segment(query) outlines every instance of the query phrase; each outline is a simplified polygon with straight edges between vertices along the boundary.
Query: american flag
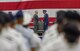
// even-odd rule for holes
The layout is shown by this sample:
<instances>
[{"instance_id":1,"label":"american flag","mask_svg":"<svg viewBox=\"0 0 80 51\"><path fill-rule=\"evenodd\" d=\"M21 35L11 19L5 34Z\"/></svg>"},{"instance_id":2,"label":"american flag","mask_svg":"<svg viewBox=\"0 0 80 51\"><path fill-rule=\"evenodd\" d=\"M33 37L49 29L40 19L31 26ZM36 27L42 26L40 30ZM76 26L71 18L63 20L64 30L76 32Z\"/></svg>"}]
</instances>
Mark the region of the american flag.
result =
<instances>
[{"instance_id":1,"label":"american flag","mask_svg":"<svg viewBox=\"0 0 80 51\"><path fill-rule=\"evenodd\" d=\"M10 10L23 9L38 9L49 8L53 9L51 8L80 8L80 4L79 0L0 0L0 10Z\"/></svg>"},{"instance_id":2,"label":"american flag","mask_svg":"<svg viewBox=\"0 0 80 51\"><path fill-rule=\"evenodd\" d=\"M42 21L43 19L43 15L42 10L47 10L47 12L49 15L49 22L50 22L49 26L52 25L53 22L55 22L56 14L57 11L60 10L73 10L71 9L75 10L80 11L79 7L80 9L80 4L79 0L75 1L77 0L0 0L0 10L2 11L3 10L5 12L9 12L10 11L14 13L12 14L17 14L15 13L19 10L23 10L24 16L25 17L24 20L24 24L26 24L30 23L30 26L33 26L33 19L32 22L30 22L32 17L33 17L34 13L34 11L36 11L37 10L39 14L38 15Z\"/></svg>"}]
</instances>

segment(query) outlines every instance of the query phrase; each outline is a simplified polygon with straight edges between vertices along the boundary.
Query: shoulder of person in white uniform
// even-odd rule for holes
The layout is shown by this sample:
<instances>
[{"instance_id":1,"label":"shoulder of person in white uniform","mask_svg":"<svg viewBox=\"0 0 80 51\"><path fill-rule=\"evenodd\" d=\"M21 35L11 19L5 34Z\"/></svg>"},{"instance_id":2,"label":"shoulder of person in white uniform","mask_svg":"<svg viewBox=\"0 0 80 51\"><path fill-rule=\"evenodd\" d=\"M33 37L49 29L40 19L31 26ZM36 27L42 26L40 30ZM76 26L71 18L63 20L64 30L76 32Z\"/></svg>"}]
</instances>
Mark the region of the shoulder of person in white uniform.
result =
<instances>
[{"instance_id":1,"label":"shoulder of person in white uniform","mask_svg":"<svg viewBox=\"0 0 80 51\"><path fill-rule=\"evenodd\" d=\"M7 30L6 33L8 34L4 35L6 39L7 36L8 39L12 39L16 45L17 47L14 48L20 48L17 50L24 51L29 50L27 46L25 46L25 40L21 34L21 33L18 32L14 29L16 28L12 28L10 26L6 28L8 29ZM10 16L9 18L11 18ZM8 19L8 18L7 17L7 19Z\"/></svg>"},{"instance_id":2,"label":"shoulder of person in white uniform","mask_svg":"<svg viewBox=\"0 0 80 51\"><path fill-rule=\"evenodd\" d=\"M18 24L16 25L16 30L22 33L22 34L25 37L25 39L28 39L29 40L29 43L31 48L36 48L36 41L35 40L36 39L32 30L30 31L30 29L27 29L23 27L22 24ZM19 14L17 15L19 19L22 15L21 16ZM20 17L19 16L20 16ZM23 22L23 21L22 21Z\"/></svg>"},{"instance_id":3,"label":"shoulder of person in white uniform","mask_svg":"<svg viewBox=\"0 0 80 51\"><path fill-rule=\"evenodd\" d=\"M32 34L33 36L32 37L33 39L32 40L35 45L36 51L38 51L41 45L41 40L37 34L32 30L34 29L31 29L27 27L26 26L26 30ZM24 25L24 27L25 27L25 26Z\"/></svg>"},{"instance_id":4,"label":"shoulder of person in white uniform","mask_svg":"<svg viewBox=\"0 0 80 51\"><path fill-rule=\"evenodd\" d=\"M79 16L77 12L75 12L73 13L72 11L67 12L68 18L67 18L67 16L65 16L66 18L68 19L67 21L69 22L66 22L66 24L63 26L63 32L58 36L58 38L56 39L56 41L47 44L49 44L41 49L41 51L79 51L80 50L80 40L79 40L80 37L79 35L80 35L80 31L76 25L77 22L76 21L79 21L79 19L76 18L77 17L80 18L80 15ZM74 18L73 17L72 15L74 15ZM70 21L73 20L73 22ZM73 23L73 22L76 22L76 23ZM74 19L75 17L76 19ZM72 17L72 18L69 17ZM73 39L74 36L74 39ZM68 14L68 13L70 13ZM73 18L73 19L72 18ZM80 24L80 23L79 23Z\"/></svg>"},{"instance_id":5,"label":"shoulder of person in white uniform","mask_svg":"<svg viewBox=\"0 0 80 51\"><path fill-rule=\"evenodd\" d=\"M31 29L30 28L26 28L27 32L28 30L33 36L33 41L37 50L40 48L41 44L41 40L37 34ZM30 32L30 31L31 31L32 32Z\"/></svg>"},{"instance_id":6,"label":"shoulder of person in white uniform","mask_svg":"<svg viewBox=\"0 0 80 51\"><path fill-rule=\"evenodd\" d=\"M54 40L56 39L58 35L57 28L57 24L56 23L50 27L45 33L42 43L42 45L46 45L48 43L52 41L56 41Z\"/></svg>"}]
</instances>

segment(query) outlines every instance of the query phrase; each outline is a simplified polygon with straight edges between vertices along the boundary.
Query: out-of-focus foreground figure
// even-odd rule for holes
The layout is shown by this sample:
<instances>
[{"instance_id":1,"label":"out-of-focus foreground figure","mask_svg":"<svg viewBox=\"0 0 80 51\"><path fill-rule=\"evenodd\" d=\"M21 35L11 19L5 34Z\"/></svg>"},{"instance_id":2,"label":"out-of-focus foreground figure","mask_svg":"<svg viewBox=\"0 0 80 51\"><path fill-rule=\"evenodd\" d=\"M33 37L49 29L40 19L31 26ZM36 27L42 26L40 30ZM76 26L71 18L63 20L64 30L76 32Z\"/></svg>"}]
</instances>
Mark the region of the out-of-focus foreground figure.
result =
<instances>
[{"instance_id":1,"label":"out-of-focus foreground figure","mask_svg":"<svg viewBox=\"0 0 80 51\"><path fill-rule=\"evenodd\" d=\"M10 15L3 12L0 12L0 22L1 28L0 27L1 31L0 35L1 33L0 38L0 51L25 51L29 49L25 46L25 45L23 36L18 32L14 29L14 26L11 26L12 22L15 22L13 21L14 19L13 20L11 16L10 18ZM11 14L11 13L10 12L10 14Z\"/></svg>"},{"instance_id":2,"label":"out-of-focus foreground figure","mask_svg":"<svg viewBox=\"0 0 80 51\"><path fill-rule=\"evenodd\" d=\"M40 39L38 37L37 35L37 37L39 40L37 40L35 36L34 37L35 33L30 30L32 29L28 29L27 27L27 30L24 26L23 28L23 20L24 16L22 11L21 10L17 12L16 16L17 20L16 18L17 23L16 26L15 26L17 31L21 33L22 33L23 37L27 40L28 40L28 44L25 45L28 46L30 50L31 51L36 51L37 49L40 45L40 41L39 42Z\"/></svg>"},{"instance_id":3,"label":"out-of-focus foreground figure","mask_svg":"<svg viewBox=\"0 0 80 51\"><path fill-rule=\"evenodd\" d=\"M27 27L28 28L23 27L23 21L24 15L22 10L20 10L15 14L17 15L13 15L13 13L11 12L6 13L4 12L0 12L0 51L38 51L41 45L41 41L37 34L36 33L35 34L33 30Z\"/></svg>"},{"instance_id":4,"label":"out-of-focus foreground figure","mask_svg":"<svg viewBox=\"0 0 80 51\"><path fill-rule=\"evenodd\" d=\"M79 41L80 37L80 15L76 12L78 11L58 11L57 14L57 23L55 24L50 28L49 28L45 34L45 36L44 36L42 45L40 51L80 51L80 39Z\"/></svg>"},{"instance_id":5,"label":"out-of-focus foreground figure","mask_svg":"<svg viewBox=\"0 0 80 51\"><path fill-rule=\"evenodd\" d=\"M57 12L57 21L55 22L55 24L53 24L54 25L49 28L47 31L45 32L44 38L43 38L42 47L43 47L51 42L55 41L58 36L58 31L59 31L60 34L62 31L60 30L62 26L62 20L63 20L63 16L65 16L65 11L59 11L59 12ZM57 31L57 30L59 30Z\"/></svg>"}]
</instances>

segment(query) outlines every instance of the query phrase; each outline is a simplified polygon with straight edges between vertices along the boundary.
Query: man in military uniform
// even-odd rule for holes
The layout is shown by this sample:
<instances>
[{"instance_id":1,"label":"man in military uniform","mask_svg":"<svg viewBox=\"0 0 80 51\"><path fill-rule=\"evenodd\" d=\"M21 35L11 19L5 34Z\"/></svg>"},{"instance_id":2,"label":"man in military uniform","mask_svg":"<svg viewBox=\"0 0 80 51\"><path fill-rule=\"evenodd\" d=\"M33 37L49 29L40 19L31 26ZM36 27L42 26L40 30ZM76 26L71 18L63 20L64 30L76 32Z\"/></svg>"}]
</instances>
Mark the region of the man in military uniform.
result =
<instances>
[{"instance_id":1,"label":"man in military uniform","mask_svg":"<svg viewBox=\"0 0 80 51\"><path fill-rule=\"evenodd\" d=\"M43 10L44 18L44 32L47 28L48 29L49 20L48 16L49 17L46 10Z\"/></svg>"}]
</instances>

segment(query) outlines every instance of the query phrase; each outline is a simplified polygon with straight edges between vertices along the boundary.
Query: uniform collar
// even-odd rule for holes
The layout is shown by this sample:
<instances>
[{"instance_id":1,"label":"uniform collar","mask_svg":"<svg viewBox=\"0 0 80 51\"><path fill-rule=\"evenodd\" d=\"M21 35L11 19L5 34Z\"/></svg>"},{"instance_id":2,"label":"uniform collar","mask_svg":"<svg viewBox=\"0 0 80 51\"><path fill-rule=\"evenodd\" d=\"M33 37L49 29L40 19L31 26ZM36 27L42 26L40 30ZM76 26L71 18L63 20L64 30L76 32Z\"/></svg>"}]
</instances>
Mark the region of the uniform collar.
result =
<instances>
[{"instance_id":1,"label":"uniform collar","mask_svg":"<svg viewBox=\"0 0 80 51\"><path fill-rule=\"evenodd\" d=\"M8 32L6 31L8 31L6 27L4 29L3 27L1 34L4 34Z\"/></svg>"}]
</instances>

